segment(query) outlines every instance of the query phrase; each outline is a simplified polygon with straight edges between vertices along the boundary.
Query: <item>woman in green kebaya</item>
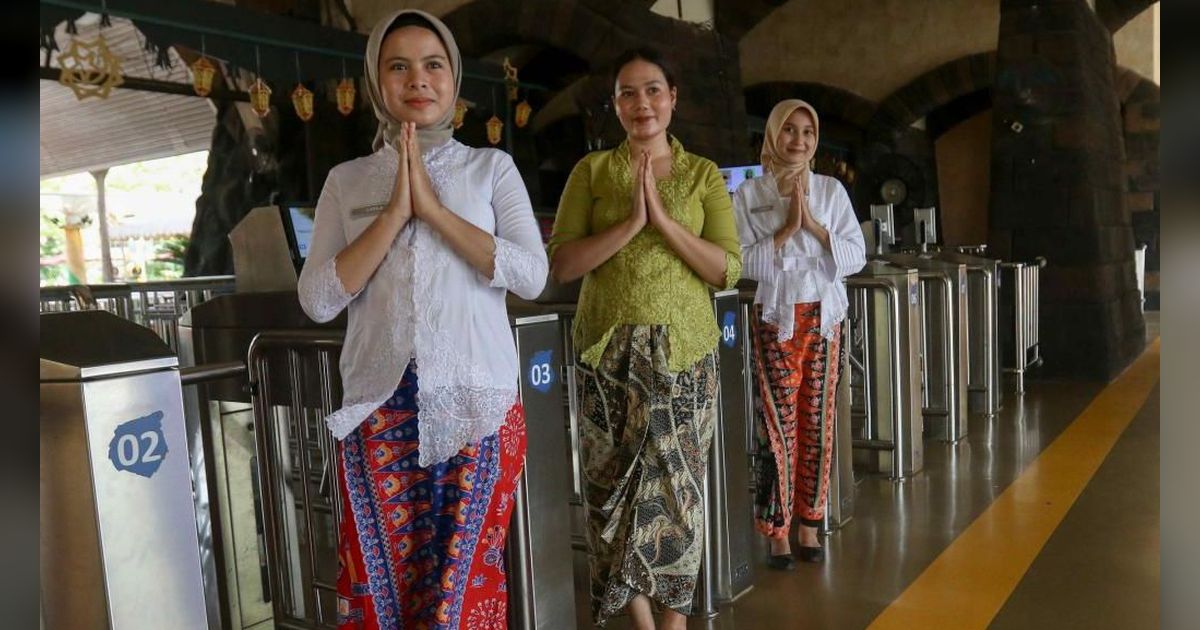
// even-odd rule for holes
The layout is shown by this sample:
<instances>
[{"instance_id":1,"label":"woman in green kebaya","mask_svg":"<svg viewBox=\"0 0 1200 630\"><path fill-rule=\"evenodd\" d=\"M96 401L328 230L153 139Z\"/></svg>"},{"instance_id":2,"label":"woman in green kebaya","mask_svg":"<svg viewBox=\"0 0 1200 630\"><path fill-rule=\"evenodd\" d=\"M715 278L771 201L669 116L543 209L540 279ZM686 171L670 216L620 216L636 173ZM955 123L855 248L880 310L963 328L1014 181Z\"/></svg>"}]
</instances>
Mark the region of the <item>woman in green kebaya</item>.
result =
<instances>
[{"instance_id":1,"label":"woman in green kebaya","mask_svg":"<svg viewBox=\"0 0 1200 630\"><path fill-rule=\"evenodd\" d=\"M741 274L741 254L730 197L714 162L690 153L667 131L678 95L673 73L660 52L644 48L628 51L615 62L614 107L628 138L616 148L587 155L574 167L562 196L549 246L552 273L559 283L583 278L573 334L579 356L581 436L594 621L600 626L627 607L638 630L655 628L651 601L663 608L660 628L684 629L698 574L703 540L703 483L716 412L717 373L715 351L719 336L709 290L732 288Z\"/></svg>"}]
</instances>

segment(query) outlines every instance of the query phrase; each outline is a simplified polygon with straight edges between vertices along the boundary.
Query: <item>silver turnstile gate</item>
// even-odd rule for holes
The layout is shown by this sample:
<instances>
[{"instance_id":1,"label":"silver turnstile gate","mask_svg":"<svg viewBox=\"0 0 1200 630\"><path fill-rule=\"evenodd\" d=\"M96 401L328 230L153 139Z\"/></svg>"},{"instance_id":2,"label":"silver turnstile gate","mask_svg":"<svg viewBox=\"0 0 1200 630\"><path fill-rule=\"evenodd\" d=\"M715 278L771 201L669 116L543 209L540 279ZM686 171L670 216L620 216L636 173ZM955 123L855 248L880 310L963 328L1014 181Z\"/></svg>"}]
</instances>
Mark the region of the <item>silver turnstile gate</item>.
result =
<instances>
[{"instance_id":1,"label":"silver turnstile gate","mask_svg":"<svg viewBox=\"0 0 1200 630\"><path fill-rule=\"evenodd\" d=\"M526 468L519 482L506 550L509 602L509 628L516 630L551 630L574 627L576 616L574 593L569 499L573 484L568 474L568 435L561 430L565 423L563 397L566 385L562 380L565 352L559 319L556 313L515 318L513 325L521 374L520 391L527 422L527 445Z\"/></svg>"},{"instance_id":2,"label":"silver turnstile gate","mask_svg":"<svg viewBox=\"0 0 1200 630\"><path fill-rule=\"evenodd\" d=\"M295 422L269 426L282 418L307 418L309 413L294 413L302 395L297 390L311 367L302 367L305 346L340 346L340 337L327 333L265 332L256 337L249 352L250 373L255 392L255 416L268 552L276 628L325 628L336 620L329 605L335 589L324 561L337 559L329 552L342 517L336 484L328 482L336 464L336 447L321 426L315 431ZM526 415L528 452L525 471L516 491L505 554L509 601L508 626L525 630L546 630L573 626L575 619L568 513L569 479L561 473L566 469L566 437L562 432L561 349L556 315L517 318L513 325L522 372L520 388ZM266 351L273 345L287 354L291 406L282 411L261 393L273 390ZM331 352L315 364L322 384L321 391L329 391L337 373ZM298 453L323 451L322 465L314 466ZM320 418L332 402L322 396ZM296 504L294 513L281 507ZM320 532L310 538L305 532ZM299 482L308 478L312 486ZM320 518L327 510L331 518Z\"/></svg>"},{"instance_id":3,"label":"silver turnstile gate","mask_svg":"<svg viewBox=\"0 0 1200 630\"><path fill-rule=\"evenodd\" d=\"M40 320L40 383L41 599L46 630L109 628L113 630L172 628L202 630L210 627L205 599L177 358L174 352L149 329L102 310L43 314Z\"/></svg>"},{"instance_id":4,"label":"silver turnstile gate","mask_svg":"<svg viewBox=\"0 0 1200 630\"><path fill-rule=\"evenodd\" d=\"M885 254L882 259L918 270L923 333L920 351L922 386L922 407L927 435L933 439L953 443L965 437L968 431L967 397L968 365L967 339L969 335L967 315L967 286L965 265L932 259L928 254Z\"/></svg>"},{"instance_id":5,"label":"silver turnstile gate","mask_svg":"<svg viewBox=\"0 0 1200 630\"><path fill-rule=\"evenodd\" d=\"M980 413L990 416L998 413L1001 407L999 335L998 319L999 309L999 261L979 256L943 250L932 254L936 259L966 265L967 277L967 299L968 335L966 341L968 352L968 410L972 413Z\"/></svg>"},{"instance_id":6,"label":"silver turnstile gate","mask_svg":"<svg viewBox=\"0 0 1200 630\"><path fill-rule=\"evenodd\" d=\"M752 496L747 490L750 484L750 470L743 436L748 433L750 417L745 414L749 393L745 388L745 376L750 373L743 348L750 341L744 333L743 317L737 290L714 292L713 304L721 336L717 349L719 381L717 406L718 415L710 450L705 492L706 546L702 562L698 611L712 615L720 605L733 601L752 588L754 579L754 533Z\"/></svg>"},{"instance_id":7,"label":"silver turnstile gate","mask_svg":"<svg viewBox=\"0 0 1200 630\"><path fill-rule=\"evenodd\" d=\"M920 364L917 350L921 342L920 291L917 271L880 260L869 260L862 270L846 279L850 300L849 333L854 462L870 472L887 472L893 480L905 479L923 468L923 416L921 412Z\"/></svg>"}]
</instances>

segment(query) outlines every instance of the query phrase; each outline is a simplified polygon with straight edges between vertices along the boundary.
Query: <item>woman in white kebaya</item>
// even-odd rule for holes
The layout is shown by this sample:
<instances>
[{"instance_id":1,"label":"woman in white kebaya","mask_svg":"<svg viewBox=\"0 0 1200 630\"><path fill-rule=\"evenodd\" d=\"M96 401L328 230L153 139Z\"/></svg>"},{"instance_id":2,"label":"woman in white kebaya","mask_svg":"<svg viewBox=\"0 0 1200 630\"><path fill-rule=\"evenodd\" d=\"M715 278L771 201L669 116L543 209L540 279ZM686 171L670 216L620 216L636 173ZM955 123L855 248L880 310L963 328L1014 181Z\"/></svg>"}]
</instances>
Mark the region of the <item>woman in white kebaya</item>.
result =
<instances>
[{"instance_id":1,"label":"woman in white kebaya","mask_svg":"<svg viewBox=\"0 0 1200 630\"><path fill-rule=\"evenodd\" d=\"M326 322L348 308L348 327L340 365L344 392L343 405L325 420L339 444L343 523L339 532L338 624L341 628L460 627L504 628L507 596L501 554L525 449L524 413L519 400L517 356L505 306L506 291L532 300L543 288L549 266L526 189L510 156L498 150L470 148L453 140L451 122L463 70L454 37L439 19L418 10L401 10L382 19L370 36L365 57L367 92L379 121L374 154L335 166L329 174L317 206L313 239L299 283L300 304L312 319Z\"/></svg>"},{"instance_id":2,"label":"woman in white kebaya","mask_svg":"<svg viewBox=\"0 0 1200 630\"><path fill-rule=\"evenodd\" d=\"M770 567L784 570L794 566L789 537L794 515L799 517L798 540L801 560L818 563L824 559L816 528L823 518L827 500L838 376L840 324L846 315L848 301L842 279L865 266L864 241L848 195L839 180L811 172L809 165L817 148L819 119L815 110L802 100L790 99L775 105L768 119L761 158L766 176L743 182L732 196L743 256L743 277L758 281L754 315L751 319L757 393L755 421L759 447L755 517L757 529L771 541Z\"/></svg>"}]
</instances>

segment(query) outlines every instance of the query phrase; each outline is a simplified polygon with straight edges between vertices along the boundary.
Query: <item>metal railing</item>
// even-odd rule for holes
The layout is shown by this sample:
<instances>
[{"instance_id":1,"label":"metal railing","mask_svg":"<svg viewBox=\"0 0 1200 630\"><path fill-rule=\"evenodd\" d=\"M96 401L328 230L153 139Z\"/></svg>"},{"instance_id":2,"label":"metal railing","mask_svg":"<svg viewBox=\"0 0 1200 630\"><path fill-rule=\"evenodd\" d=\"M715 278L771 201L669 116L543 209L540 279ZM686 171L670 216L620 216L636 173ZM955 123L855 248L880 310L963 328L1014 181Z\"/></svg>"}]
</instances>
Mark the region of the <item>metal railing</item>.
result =
<instances>
[{"instance_id":1,"label":"metal railing","mask_svg":"<svg viewBox=\"0 0 1200 630\"><path fill-rule=\"evenodd\" d=\"M260 485L268 572L275 627L307 630L336 627L336 542L341 520L341 498L337 483L337 450L332 435L325 429L323 418L330 414L340 397L337 364L344 336L340 331L270 331L257 334L249 346L247 362L255 422L257 471Z\"/></svg>"},{"instance_id":2,"label":"metal railing","mask_svg":"<svg viewBox=\"0 0 1200 630\"><path fill-rule=\"evenodd\" d=\"M1005 262L1000 264L1002 277L1000 294L1002 315L1002 358L1004 373L1016 374L1016 393L1024 393L1024 376L1027 369L1041 364L1039 337L1040 271L1046 264L1046 258L1037 257L1033 263Z\"/></svg>"},{"instance_id":3,"label":"metal railing","mask_svg":"<svg viewBox=\"0 0 1200 630\"><path fill-rule=\"evenodd\" d=\"M178 352L178 320L187 310L217 295L232 293L235 286L234 275L183 278L174 280L133 283L114 283L42 287L40 291L39 309L41 313L86 310L105 310L153 330L174 350Z\"/></svg>"}]
</instances>

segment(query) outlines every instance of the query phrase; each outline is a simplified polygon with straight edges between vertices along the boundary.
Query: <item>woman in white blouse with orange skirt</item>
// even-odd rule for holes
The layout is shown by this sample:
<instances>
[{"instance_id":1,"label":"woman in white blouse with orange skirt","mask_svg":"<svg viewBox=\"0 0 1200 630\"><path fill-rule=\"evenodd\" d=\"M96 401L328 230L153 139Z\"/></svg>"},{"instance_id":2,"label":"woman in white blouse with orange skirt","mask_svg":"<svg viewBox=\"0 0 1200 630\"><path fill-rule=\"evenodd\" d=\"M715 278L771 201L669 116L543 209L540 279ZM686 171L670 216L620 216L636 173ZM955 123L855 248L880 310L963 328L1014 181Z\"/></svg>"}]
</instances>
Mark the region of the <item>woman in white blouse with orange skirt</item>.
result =
<instances>
[{"instance_id":1,"label":"woman in white blouse with orange skirt","mask_svg":"<svg viewBox=\"0 0 1200 630\"><path fill-rule=\"evenodd\" d=\"M810 172L809 166L818 144L818 117L816 111L804 101L789 99L776 104L768 118L761 158L767 176L744 181L732 196L743 256L743 277L758 281L752 339L757 392L755 421L759 452L755 509L756 528L770 539L772 569L788 569L795 565L788 540L794 515L799 517L800 560L817 563L824 559L816 528L823 518L827 499L838 375L840 325L846 314L848 302L842 278L863 268L865 249L861 231L845 189L836 179Z\"/></svg>"},{"instance_id":2,"label":"woman in white blouse with orange skirt","mask_svg":"<svg viewBox=\"0 0 1200 630\"><path fill-rule=\"evenodd\" d=\"M379 121L374 154L335 166L329 174L317 205L313 240L299 283L300 304L313 320L328 321L346 307L349 321L340 366L344 392L343 405L325 420L339 444L343 520L339 534L338 621L340 628L457 627L505 627L507 597L501 554L525 449L524 413L519 401L517 356L504 302L507 290L531 300L541 292L547 275L547 260L526 189L511 158L500 150L467 148L453 139L451 121L461 79L461 60L451 32L437 18L418 10L401 10L383 18L371 34L365 57L367 91Z\"/></svg>"}]
</instances>

